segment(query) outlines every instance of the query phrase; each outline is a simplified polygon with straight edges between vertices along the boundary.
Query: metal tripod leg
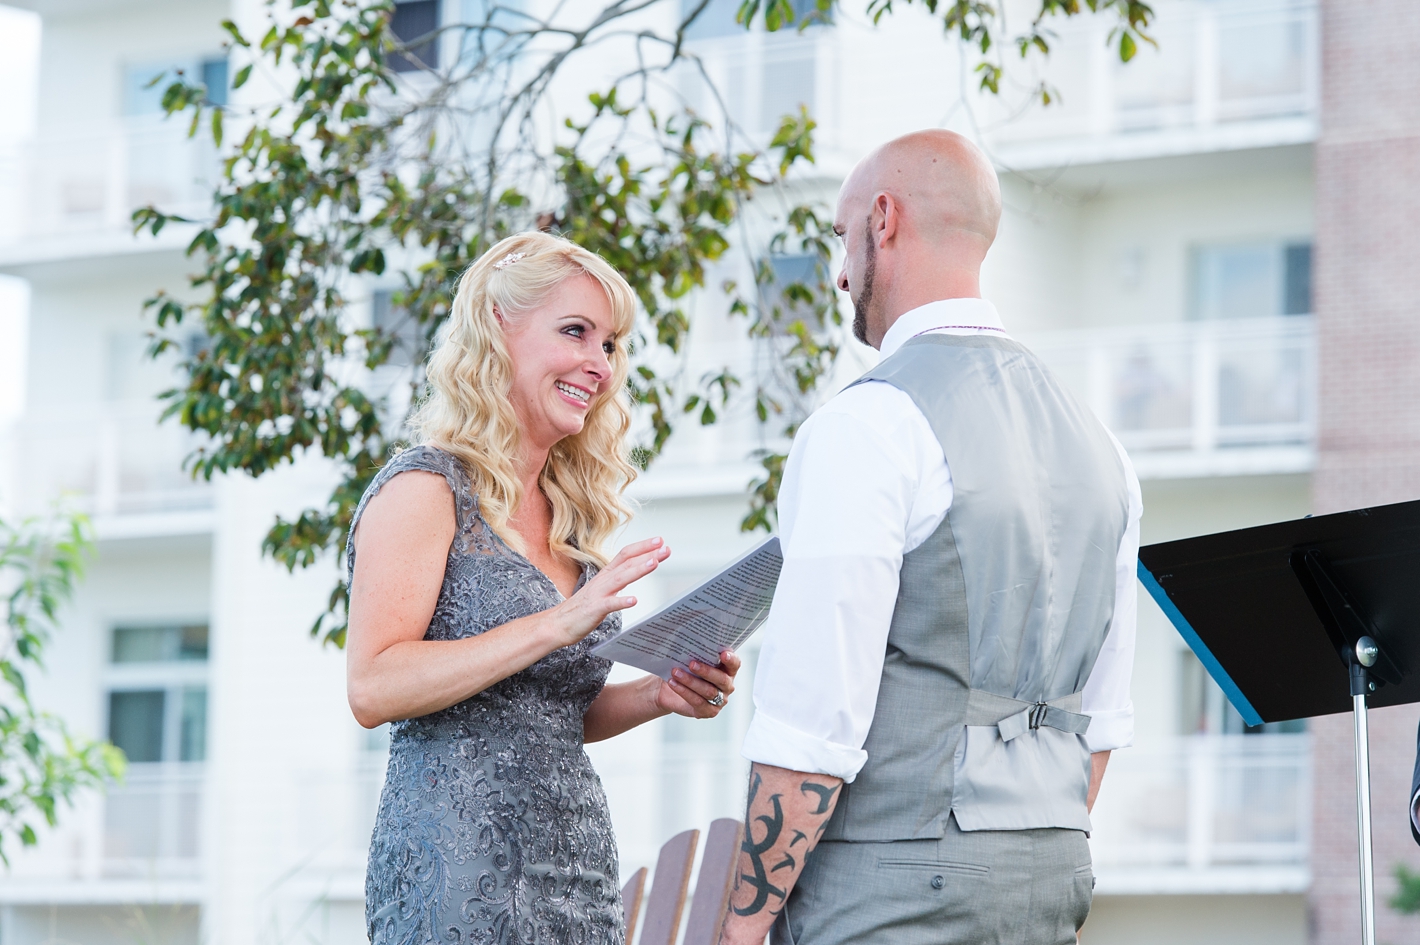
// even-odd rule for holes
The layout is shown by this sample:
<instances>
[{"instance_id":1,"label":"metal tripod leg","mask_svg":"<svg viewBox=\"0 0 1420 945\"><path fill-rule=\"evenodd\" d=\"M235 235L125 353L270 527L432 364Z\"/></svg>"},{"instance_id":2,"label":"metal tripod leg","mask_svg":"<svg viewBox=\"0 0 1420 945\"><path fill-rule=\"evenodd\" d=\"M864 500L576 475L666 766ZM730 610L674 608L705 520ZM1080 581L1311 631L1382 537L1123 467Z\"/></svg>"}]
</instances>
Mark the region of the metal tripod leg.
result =
<instances>
[{"instance_id":1,"label":"metal tripod leg","mask_svg":"<svg viewBox=\"0 0 1420 945\"><path fill-rule=\"evenodd\" d=\"M1371 796L1369 770L1369 743L1366 695L1353 695L1353 713L1355 729L1356 781L1360 876L1360 885L1363 945L1375 945L1375 905L1372 842Z\"/></svg>"}]
</instances>

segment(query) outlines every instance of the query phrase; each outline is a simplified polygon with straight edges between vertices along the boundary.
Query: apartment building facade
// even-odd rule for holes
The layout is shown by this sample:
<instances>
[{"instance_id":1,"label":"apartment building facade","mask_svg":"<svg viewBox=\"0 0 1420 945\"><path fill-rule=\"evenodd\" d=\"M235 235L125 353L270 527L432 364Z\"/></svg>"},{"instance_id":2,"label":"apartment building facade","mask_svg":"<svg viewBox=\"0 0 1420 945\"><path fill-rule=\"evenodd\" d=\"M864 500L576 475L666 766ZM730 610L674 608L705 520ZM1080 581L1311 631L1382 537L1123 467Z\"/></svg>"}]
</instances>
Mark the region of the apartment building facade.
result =
<instances>
[{"instance_id":1,"label":"apartment building facade","mask_svg":"<svg viewBox=\"0 0 1420 945\"><path fill-rule=\"evenodd\" d=\"M1404 0L1160 0L1156 50L1119 65L1097 20L1063 24L1043 73L1021 66L1000 102L974 94L969 65L915 5L872 27L855 8L799 35L746 34L732 25L734 0L719 0L689 38L738 123L754 135L803 102L819 120L817 169L795 183L831 203L839 181L870 146L912 129L943 124L979 139L1001 171L1007 211L983 284L1012 332L1037 350L1122 438L1144 482L1146 543L1415 495L1406 402L1411 325L1404 213L1420 187L1397 127L1414 134L1403 89L1420 28ZM9 514L40 511L59 493L73 494L94 515L100 553L57 641L39 697L88 733L114 738L133 761L127 782L85 802L0 877L0 943L361 941L364 849L383 772L381 733L360 730L344 706L342 658L305 635L337 572L333 561L291 576L259 553L271 517L321 500L330 477L318 458L266 476L193 483L179 467L193 440L158 417L152 395L172 382L172 366L143 359L142 300L159 288L185 293L184 232L134 239L126 215L148 201L201 213L215 166L211 149L159 118L148 78L178 65L226 88L220 18L257 22L261 5L217 0L22 0L42 18L38 127L0 166L0 273L22 280L29 297L24 413L0 438L0 505ZM1142 600L1135 682L1136 746L1114 757L1095 814L1096 906L1083 938L1090 943L1289 943L1343 941L1353 907L1350 748L1344 718L1248 731L1153 605ZM627 870L648 863L665 836L742 810L744 767L736 748L751 711L747 692L713 725L670 718L589 750L606 783ZM641 507L625 538L664 534L676 553L639 594L651 610L755 541L738 531L754 449L766 436L747 415L682 434L634 491ZM1411 712L1377 720L1377 862L1382 873L1414 856L1394 786L1408 770ZM710 292L698 301L687 371L729 361L752 370L756 353ZM404 13L440 23L465 15L457 4L417 0ZM1048 109L1019 107L1036 78L1051 82L1061 102ZM1383 910L1383 932L1396 942L1415 936L1414 921ZM849 343L841 381L875 359ZM371 283L359 316L376 318L384 287ZM1361 196L1386 210L1377 230ZM1366 51L1384 33L1389 60Z\"/></svg>"}]
</instances>

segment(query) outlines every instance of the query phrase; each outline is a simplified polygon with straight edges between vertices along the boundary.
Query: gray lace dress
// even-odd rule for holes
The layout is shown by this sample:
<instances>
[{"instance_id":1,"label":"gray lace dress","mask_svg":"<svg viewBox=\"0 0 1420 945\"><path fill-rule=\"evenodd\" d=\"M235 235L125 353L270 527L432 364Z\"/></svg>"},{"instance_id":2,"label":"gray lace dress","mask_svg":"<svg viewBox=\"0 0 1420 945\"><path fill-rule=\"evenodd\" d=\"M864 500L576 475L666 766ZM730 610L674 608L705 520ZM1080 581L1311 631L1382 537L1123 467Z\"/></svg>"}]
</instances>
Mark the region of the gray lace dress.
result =
<instances>
[{"instance_id":1,"label":"gray lace dress","mask_svg":"<svg viewBox=\"0 0 1420 945\"><path fill-rule=\"evenodd\" d=\"M583 749L583 715L605 682L611 664L587 652L618 629L620 615L614 615L580 643L557 651L467 700L430 715L393 723L387 776L372 837L366 884L366 920L372 945L424 945L428 943L624 943L624 924L618 879L618 856L603 787ZM470 480L460 463L448 453L425 445L399 453L377 475L357 507L355 523L372 497L395 475L415 469L444 476L455 498L457 529L426 640L459 640L555 605L563 599L553 583L530 562L507 546L481 518ZM348 576L353 576L354 549L347 545ZM584 567L581 583L593 572Z\"/></svg>"}]
</instances>

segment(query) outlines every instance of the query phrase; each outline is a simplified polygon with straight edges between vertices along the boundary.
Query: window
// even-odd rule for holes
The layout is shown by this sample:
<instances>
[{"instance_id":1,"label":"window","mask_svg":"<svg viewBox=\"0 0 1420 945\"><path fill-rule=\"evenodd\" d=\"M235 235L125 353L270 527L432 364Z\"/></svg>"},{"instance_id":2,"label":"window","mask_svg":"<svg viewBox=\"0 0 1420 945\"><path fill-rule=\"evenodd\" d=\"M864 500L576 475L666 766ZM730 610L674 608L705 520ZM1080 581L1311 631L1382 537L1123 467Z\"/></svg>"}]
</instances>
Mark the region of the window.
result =
<instances>
[{"instance_id":1,"label":"window","mask_svg":"<svg viewBox=\"0 0 1420 945\"><path fill-rule=\"evenodd\" d=\"M1309 314L1311 310L1311 243L1260 243L1201 247L1194 252L1194 315L1205 320L1219 319L1223 320L1281 315Z\"/></svg>"},{"instance_id":2,"label":"window","mask_svg":"<svg viewBox=\"0 0 1420 945\"><path fill-rule=\"evenodd\" d=\"M1308 314L1312 312L1312 244L1307 243L1284 246L1284 270L1283 315Z\"/></svg>"},{"instance_id":3,"label":"window","mask_svg":"<svg viewBox=\"0 0 1420 945\"><path fill-rule=\"evenodd\" d=\"M123 84L123 115L134 116L163 114L162 97L167 86L181 75L191 81L200 81L206 86L208 100L215 105L227 105L229 87L227 59L223 56L200 59L129 65L124 69Z\"/></svg>"},{"instance_id":4,"label":"window","mask_svg":"<svg viewBox=\"0 0 1420 945\"><path fill-rule=\"evenodd\" d=\"M821 278L826 278L818 258L811 254L788 254L771 256L768 261L773 275L773 281L764 287L765 301L770 308L770 319L772 323L772 334L781 337L796 320L813 318L812 308L802 300L802 294L805 290L812 292Z\"/></svg>"},{"instance_id":5,"label":"window","mask_svg":"<svg viewBox=\"0 0 1420 945\"><path fill-rule=\"evenodd\" d=\"M709 0L686 29L686 38L691 39L704 39L729 36L744 32L744 28L736 22L736 15L740 4L739 0ZM681 0L682 18L690 16L702 4L703 0Z\"/></svg>"},{"instance_id":6,"label":"window","mask_svg":"<svg viewBox=\"0 0 1420 945\"><path fill-rule=\"evenodd\" d=\"M127 67L124 71L123 94L123 114L132 116L162 113L161 99L166 81L161 78L166 72L170 80L174 71L182 67L171 64L141 65Z\"/></svg>"},{"instance_id":7,"label":"window","mask_svg":"<svg viewBox=\"0 0 1420 945\"><path fill-rule=\"evenodd\" d=\"M681 0L682 21L701 8L686 30L686 37L690 39L703 39L730 36L748 32L736 19L742 0ZM828 11L819 11L816 0L790 0L790 6L794 14L794 23L792 29L796 29L807 21L813 24L832 24L831 15Z\"/></svg>"},{"instance_id":8,"label":"window","mask_svg":"<svg viewBox=\"0 0 1420 945\"><path fill-rule=\"evenodd\" d=\"M391 66L395 72L407 72L438 68L438 36L432 36L440 27L440 0L409 0L397 3L390 24L390 30L401 43L409 43L427 36L431 36L429 40L393 56L391 60Z\"/></svg>"},{"instance_id":9,"label":"window","mask_svg":"<svg viewBox=\"0 0 1420 945\"><path fill-rule=\"evenodd\" d=\"M819 11L816 0L790 0L795 22L771 34L760 27L749 31L735 21L741 0L711 0L702 7L702 0L681 0L681 18L696 15L685 31L689 40L717 40L715 45L703 53L707 72L723 96L723 104L732 120L744 130L756 134L774 131L784 115L798 115L801 105L813 112L817 106L818 41L820 28L833 25L826 13ZM694 80L686 93L703 114L715 114L722 103ZM798 28L807 23L810 29Z\"/></svg>"},{"instance_id":10,"label":"window","mask_svg":"<svg viewBox=\"0 0 1420 945\"><path fill-rule=\"evenodd\" d=\"M203 60L200 66L201 74L201 79L207 90L207 99L212 105L223 106L227 105L229 88L228 75L228 62L226 57Z\"/></svg>"},{"instance_id":11,"label":"window","mask_svg":"<svg viewBox=\"0 0 1420 945\"><path fill-rule=\"evenodd\" d=\"M408 314L407 310L393 302L393 292L389 290L376 290L372 295L372 326L386 337L392 338L393 344L386 364L403 367L422 361L428 352L428 343L418 322Z\"/></svg>"},{"instance_id":12,"label":"window","mask_svg":"<svg viewBox=\"0 0 1420 945\"><path fill-rule=\"evenodd\" d=\"M134 764L167 762L199 762L205 760L206 744L208 629L204 624L119 626L112 630L108 694L108 737Z\"/></svg>"}]
</instances>

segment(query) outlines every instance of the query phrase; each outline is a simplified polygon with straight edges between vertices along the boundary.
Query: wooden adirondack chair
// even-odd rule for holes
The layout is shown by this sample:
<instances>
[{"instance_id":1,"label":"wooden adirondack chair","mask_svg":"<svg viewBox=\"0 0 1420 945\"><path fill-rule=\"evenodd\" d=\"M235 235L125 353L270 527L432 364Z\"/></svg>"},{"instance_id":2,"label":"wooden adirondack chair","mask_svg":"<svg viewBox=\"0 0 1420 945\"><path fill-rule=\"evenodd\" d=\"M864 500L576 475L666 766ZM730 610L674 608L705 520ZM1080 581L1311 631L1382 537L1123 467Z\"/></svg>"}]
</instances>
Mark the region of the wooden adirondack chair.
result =
<instances>
[{"instance_id":1,"label":"wooden adirondack chair","mask_svg":"<svg viewBox=\"0 0 1420 945\"><path fill-rule=\"evenodd\" d=\"M626 926L626 944L630 945L638 923L648 871L646 867L642 867L637 870L623 887L622 896Z\"/></svg>"},{"instance_id":2,"label":"wooden adirondack chair","mask_svg":"<svg viewBox=\"0 0 1420 945\"><path fill-rule=\"evenodd\" d=\"M728 904L743 837L743 824L736 819L723 818L712 821L702 857L696 887L689 913L683 945L716 945L720 929Z\"/></svg>"},{"instance_id":3,"label":"wooden adirondack chair","mask_svg":"<svg viewBox=\"0 0 1420 945\"><path fill-rule=\"evenodd\" d=\"M742 824L734 819L718 819L711 824L682 945L714 945L727 906L742 836ZM675 945L686 903L687 893L700 831L688 830L669 839L659 853L650 894L646 898L645 920L638 945ZM635 933L645 886L646 871L644 867L633 875L622 890L627 924L626 942L630 945Z\"/></svg>"}]
</instances>

